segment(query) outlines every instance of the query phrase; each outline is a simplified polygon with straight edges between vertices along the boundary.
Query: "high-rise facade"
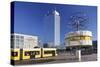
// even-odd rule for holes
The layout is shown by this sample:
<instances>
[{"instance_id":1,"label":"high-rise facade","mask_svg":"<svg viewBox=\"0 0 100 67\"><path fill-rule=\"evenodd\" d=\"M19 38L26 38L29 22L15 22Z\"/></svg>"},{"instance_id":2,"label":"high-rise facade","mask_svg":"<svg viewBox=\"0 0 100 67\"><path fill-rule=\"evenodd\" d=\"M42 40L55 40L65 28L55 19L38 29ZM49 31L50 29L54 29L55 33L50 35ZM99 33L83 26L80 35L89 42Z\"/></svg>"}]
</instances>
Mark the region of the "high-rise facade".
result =
<instances>
[{"instance_id":1,"label":"high-rise facade","mask_svg":"<svg viewBox=\"0 0 100 67\"><path fill-rule=\"evenodd\" d=\"M55 11L50 12L45 16L44 23L44 37L45 43L46 43L51 47L55 47L60 45L60 16L58 11L54 10Z\"/></svg>"}]
</instances>

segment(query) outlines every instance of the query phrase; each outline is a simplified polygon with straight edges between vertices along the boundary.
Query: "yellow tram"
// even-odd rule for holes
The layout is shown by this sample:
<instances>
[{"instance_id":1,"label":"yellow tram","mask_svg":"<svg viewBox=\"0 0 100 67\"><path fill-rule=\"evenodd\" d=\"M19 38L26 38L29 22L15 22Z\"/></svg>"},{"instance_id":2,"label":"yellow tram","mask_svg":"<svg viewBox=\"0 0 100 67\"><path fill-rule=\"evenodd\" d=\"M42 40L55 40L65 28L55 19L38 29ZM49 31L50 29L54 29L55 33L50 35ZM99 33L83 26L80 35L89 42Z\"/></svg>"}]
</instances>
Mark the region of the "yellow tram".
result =
<instances>
[{"instance_id":1,"label":"yellow tram","mask_svg":"<svg viewBox=\"0 0 100 67\"><path fill-rule=\"evenodd\" d=\"M20 49L11 49L11 60L20 60Z\"/></svg>"},{"instance_id":2,"label":"yellow tram","mask_svg":"<svg viewBox=\"0 0 100 67\"><path fill-rule=\"evenodd\" d=\"M42 57L46 57L57 56L57 53L55 48L44 48L40 51L42 51Z\"/></svg>"},{"instance_id":3,"label":"yellow tram","mask_svg":"<svg viewBox=\"0 0 100 67\"><path fill-rule=\"evenodd\" d=\"M13 61L19 60L23 60L30 59L41 58L48 57L57 56L57 53L56 48L35 48L33 49L11 49L11 60L15 60Z\"/></svg>"},{"instance_id":4,"label":"yellow tram","mask_svg":"<svg viewBox=\"0 0 100 67\"><path fill-rule=\"evenodd\" d=\"M33 49L23 49L22 56L24 61L24 59L29 59L40 58L41 56L41 48L37 48Z\"/></svg>"}]
</instances>

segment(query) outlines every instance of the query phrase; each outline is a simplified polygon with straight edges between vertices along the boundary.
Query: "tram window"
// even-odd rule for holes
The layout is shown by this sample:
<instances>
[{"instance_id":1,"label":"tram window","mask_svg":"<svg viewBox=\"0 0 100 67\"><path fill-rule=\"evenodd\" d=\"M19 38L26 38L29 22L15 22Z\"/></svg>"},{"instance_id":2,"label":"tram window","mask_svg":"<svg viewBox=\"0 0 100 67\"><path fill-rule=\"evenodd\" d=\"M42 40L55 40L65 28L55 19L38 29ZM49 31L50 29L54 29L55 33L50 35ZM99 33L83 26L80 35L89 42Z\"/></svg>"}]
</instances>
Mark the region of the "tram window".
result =
<instances>
[{"instance_id":1,"label":"tram window","mask_svg":"<svg viewBox=\"0 0 100 67\"><path fill-rule=\"evenodd\" d=\"M29 52L25 52L25 56L29 56Z\"/></svg>"},{"instance_id":2,"label":"tram window","mask_svg":"<svg viewBox=\"0 0 100 67\"><path fill-rule=\"evenodd\" d=\"M11 52L11 56L18 56L18 52Z\"/></svg>"},{"instance_id":3,"label":"tram window","mask_svg":"<svg viewBox=\"0 0 100 67\"><path fill-rule=\"evenodd\" d=\"M44 51L44 54L51 54L55 52L56 51Z\"/></svg>"},{"instance_id":4,"label":"tram window","mask_svg":"<svg viewBox=\"0 0 100 67\"><path fill-rule=\"evenodd\" d=\"M35 52L30 53L33 55L34 55L37 53Z\"/></svg>"},{"instance_id":5,"label":"tram window","mask_svg":"<svg viewBox=\"0 0 100 67\"><path fill-rule=\"evenodd\" d=\"M29 54L31 55L35 55L35 51L30 51Z\"/></svg>"},{"instance_id":6,"label":"tram window","mask_svg":"<svg viewBox=\"0 0 100 67\"><path fill-rule=\"evenodd\" d=\"M38 55L39 53L39 51L36 51L35 54Z\"/></svg>"}]
</instances>

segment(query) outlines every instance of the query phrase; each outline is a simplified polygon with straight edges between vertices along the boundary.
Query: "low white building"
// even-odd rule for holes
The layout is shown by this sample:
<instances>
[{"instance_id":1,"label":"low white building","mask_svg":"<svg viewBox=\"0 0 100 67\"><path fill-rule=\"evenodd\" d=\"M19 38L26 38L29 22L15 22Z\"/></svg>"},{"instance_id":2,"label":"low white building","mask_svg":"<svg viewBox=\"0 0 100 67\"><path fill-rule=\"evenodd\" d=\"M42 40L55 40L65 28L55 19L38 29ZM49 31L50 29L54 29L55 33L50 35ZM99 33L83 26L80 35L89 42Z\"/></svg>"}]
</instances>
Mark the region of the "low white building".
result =
<instances>
[{"instance_id":1,"label":"low white building","mask_svg":"<svg viewBox=\"0 0 100 67\"><path fill-rule=\"evenodd\" d=\"M92 46L92 32L91 31L87 31L83 30L85 31L81 30L83 31L78 31L70 32L66 35L65 36L65 45L66 47L73 46L81 46L79 45L86 46Z\"/></svg>"},{"instance_id":2,"label":"low white building","mask_svg":"<svg viewBox=\"0 0 100 67\"><path fill-rule=\"evenodd\" d=\"M38 46L38 37L36 36L28 35L22 34L14 33L12 34L11 35L11 48L29 48L30 49L35 47Z\"/></svg>"}]
</instances>

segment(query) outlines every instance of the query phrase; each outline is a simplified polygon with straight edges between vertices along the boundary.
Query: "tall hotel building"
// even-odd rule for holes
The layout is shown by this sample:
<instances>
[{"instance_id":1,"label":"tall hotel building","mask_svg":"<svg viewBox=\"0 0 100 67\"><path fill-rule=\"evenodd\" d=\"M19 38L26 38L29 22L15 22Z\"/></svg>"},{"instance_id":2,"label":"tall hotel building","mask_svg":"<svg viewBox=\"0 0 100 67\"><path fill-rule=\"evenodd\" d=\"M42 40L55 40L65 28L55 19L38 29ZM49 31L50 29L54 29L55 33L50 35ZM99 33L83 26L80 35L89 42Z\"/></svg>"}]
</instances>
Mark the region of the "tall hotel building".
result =
<instances>
[{"instance_id":1,"label":"tall hotel building","mask_svg":"<svg viewBox=\"0 0 100 67\"><path fill-rule=\"evenodd\" d=\"M54 10L55 11L50 12L45 16L44 21L44 37L45 43L46 43L51 47L55 47L60 45L60 16L58 11Z\"/></svg>"}]
</instances>

